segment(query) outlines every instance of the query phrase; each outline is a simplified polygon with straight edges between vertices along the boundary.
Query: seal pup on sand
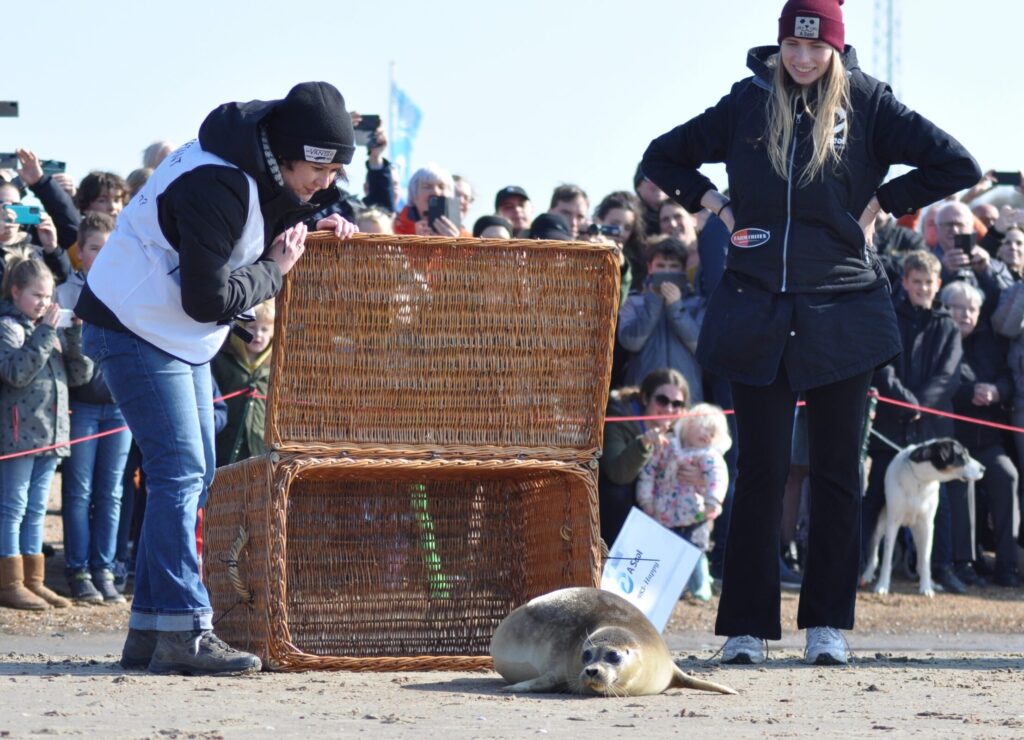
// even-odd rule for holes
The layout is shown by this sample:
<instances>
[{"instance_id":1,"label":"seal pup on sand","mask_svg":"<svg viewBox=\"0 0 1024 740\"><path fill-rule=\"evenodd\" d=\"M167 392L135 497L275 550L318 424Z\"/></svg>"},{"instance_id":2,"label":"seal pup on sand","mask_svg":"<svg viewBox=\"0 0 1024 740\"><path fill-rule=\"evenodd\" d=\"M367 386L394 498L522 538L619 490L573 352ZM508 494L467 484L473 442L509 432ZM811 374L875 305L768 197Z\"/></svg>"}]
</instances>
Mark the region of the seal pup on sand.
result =
<instances>
[{"instance_id":1,"label":"seal pup on sand","mask_svg":"<svg viewBox=\"0 0 1024 740\"><path fill-rule=\"evenodd\" d=\"M691 688L735 695L732 688L685 674L673 661L662 637L642 612L626 600L610 592L593 588L566 588L540 596L517 608L500 623L491 641L490 652L495 668L509 684L501 690L512 692L566 692L612 696L634 696L658 694L671 687Z\"/></svg>"}]
</instances>

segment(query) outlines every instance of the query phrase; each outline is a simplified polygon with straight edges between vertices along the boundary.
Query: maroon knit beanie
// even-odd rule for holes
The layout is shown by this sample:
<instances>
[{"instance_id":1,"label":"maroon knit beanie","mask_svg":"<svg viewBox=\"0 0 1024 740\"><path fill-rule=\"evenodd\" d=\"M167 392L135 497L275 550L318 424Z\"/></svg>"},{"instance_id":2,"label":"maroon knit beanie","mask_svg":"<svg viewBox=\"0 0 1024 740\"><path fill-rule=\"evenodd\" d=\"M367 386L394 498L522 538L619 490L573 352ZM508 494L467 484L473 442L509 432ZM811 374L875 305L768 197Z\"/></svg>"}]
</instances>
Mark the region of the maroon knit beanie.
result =
<instances>
[{"instance_id":1,"label":"maroon knit beanie","mask_svg":"<svg viewBox=\"0 0 1024 740\"><path fill-rule=\"evenodd\" d=\"M779 44L787 37L803 38L823 41L841 52L845 49L845 33L841 6L845 0L788 0L783 9L779 21Z\"/></svg>"}]
</instances>

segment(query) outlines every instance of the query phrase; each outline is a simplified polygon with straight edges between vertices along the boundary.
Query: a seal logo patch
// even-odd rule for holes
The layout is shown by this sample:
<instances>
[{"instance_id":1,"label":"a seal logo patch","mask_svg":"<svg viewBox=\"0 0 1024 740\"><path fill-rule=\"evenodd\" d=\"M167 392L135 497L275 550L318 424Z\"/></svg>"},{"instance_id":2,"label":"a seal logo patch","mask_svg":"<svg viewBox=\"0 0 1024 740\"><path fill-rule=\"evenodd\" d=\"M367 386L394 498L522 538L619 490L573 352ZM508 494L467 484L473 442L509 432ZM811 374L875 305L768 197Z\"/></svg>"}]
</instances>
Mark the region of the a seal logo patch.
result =
<instances>
[{"instance_id":1,"label":"a seal logo patch","mask_svg":"<svg viewBox=\"0 0 1024 740\"><path fill-rule=\"evenodd\" d=\"M797 16L795 23L795 31L794 36L801 38L818 39L820 36L820 19L816 17L811 17Z\"/></svg>"},{"instance_id":2,"label":"a seal logo patch","mask_svg":"<svg viewBox=\"0 0 1024 740\"><path fill-rule=\"evenodd\" d=\"M771 237L771 233L766 230L758 228L748 228L733 233L731 239L731 244L736 247L741 248L755 248L761 246L769 241Z\"/></svg>"}]
</instances>

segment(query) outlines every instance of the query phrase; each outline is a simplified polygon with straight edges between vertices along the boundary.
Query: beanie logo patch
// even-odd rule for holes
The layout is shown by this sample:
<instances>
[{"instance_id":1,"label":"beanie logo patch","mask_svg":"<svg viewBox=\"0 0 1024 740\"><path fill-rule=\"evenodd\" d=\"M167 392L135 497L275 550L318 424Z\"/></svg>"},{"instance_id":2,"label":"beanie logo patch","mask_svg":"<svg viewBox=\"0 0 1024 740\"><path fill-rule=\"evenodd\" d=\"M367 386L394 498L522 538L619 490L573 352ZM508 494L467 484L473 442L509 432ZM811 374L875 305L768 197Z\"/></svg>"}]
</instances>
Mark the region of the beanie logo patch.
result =
<instances>
[{"instance_id":1,"label":"beanie logo patch","mask_svg":"<svg viewBox=\"0 0 1024 740\"><path fill-rule=\"evenodd\" d=\"M820 18L814 17L797 16L795 22L795 27L794 36L801 38L816 39L820 38Z\"/></svg>"},{"instance_id":2,"label":"beanie logo patch","mask_svg":"<svg viewBox=\"0 0 1024 740\"><path fill-rule=\"evenodd\" d=\"M316 147L308 145L303 146L305 160L314 163L331 163L334 159L337 153L337 149Z\"/></svg>"}]
</instances>

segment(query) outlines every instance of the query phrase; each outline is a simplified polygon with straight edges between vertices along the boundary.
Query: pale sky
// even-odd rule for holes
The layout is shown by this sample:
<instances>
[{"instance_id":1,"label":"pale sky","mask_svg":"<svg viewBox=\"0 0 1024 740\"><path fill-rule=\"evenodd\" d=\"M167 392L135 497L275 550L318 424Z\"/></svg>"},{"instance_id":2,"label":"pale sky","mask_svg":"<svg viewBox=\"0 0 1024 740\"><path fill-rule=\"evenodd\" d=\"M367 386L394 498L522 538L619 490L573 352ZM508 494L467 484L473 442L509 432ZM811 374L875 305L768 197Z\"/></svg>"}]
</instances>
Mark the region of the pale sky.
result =
<instances>
[{"instance_id":1,"label":"pale sky","mask_svg":"<svg viewBox=\"0 0 1024 740\"><path fill-rule=\"evenodd\" d=\"M630 189L634 167L651 139L715 103L746 72L746 49L775 42L782 0L648 1L523 0L496 3L479 0L293 3L265 0L89 3L69 0L4 2L5 72L0 78L0 100L19 100L21 118L0 118L0 152L20 146L35 149L42 158L65 160L76 180L94 168L126 174L141 164L141 150L155 139L189 140L209 110L225 101L281 98L295 82L322 78L339 87L350 109L387 116L389 63L394 62L397 81L421 108L424 120L413 153L413 167L432 162L469 178L478 191L472 217L491 212L495 191L509 183L524 186L542 211L555 185L573 181L588 191L593 205L611 190ZM987 170L1024 168L1022 136L1021 50L1024 4L1020 0L899 0L901 20L899 98L961 140ZM846 41L855 47L865 72L884 77L872 54L873 1L846 0ZM360 152L350 167L352 189L361 190L365 156ZM725 188L723 168L706 169Z\"/></svg>"}]
</instances>

